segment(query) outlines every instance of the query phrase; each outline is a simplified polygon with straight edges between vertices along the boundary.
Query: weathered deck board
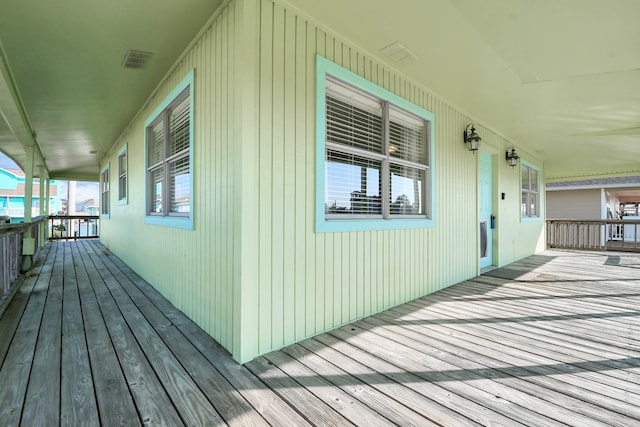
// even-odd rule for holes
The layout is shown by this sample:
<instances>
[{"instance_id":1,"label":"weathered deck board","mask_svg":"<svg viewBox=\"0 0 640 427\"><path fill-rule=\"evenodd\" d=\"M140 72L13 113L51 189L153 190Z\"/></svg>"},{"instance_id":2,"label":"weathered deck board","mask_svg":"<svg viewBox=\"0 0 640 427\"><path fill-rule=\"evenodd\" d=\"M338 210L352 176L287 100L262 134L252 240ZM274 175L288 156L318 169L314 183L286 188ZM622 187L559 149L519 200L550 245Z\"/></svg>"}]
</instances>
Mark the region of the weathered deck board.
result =
<instances>
[{"instance_id":1,"label":"weathered deck board","mask_svg":"<svg viewBox=\"0 0 640 427\"><path fill-rule=\"evenodd\" d=\"M60 416L60 375L52 374L61 371L62 312L63 271L64 255L61 250L51 254L54 267L48 286L42 291L46 298L41 320L29 383L22 416L22 424L27 425L48 425L47 420L58 420Z\"/></svg>"},{"instance_id":2,"label":"weathered deck board","mask_svg":"<svg viewBox=\"0 0 640 427\"><path fill-rule=\"evenodd\" d=\"M4 316L10 315L9 322L10 326L16 325L15 334L10 337L10 344L0 370L0 420L7 425L17 425L21 417L32 366L34 354L52 268L42 268L39 275L28 278L25 289L18 291L17 298L18 308L14 310L8 309ZM47 257L44 262L48 267L51 262L51 258ZM19 324L14 323L15 318L19 318Z\"/></svg>"},{"instance_id":3,"label":"weathered deck board","mask_svg":"<svg viewBox=\"0 0 640 427\"><path fill-rule=\"evenodd\" d=\"M98 409L92 377L90 361L84 329L77 326L83 323L78 281L87 280L83 275L77 275L70 246L65 246L64 251L64 289L62 309L63 314L62 325L62 349L63 347L61 365L68 368L61 377L61 425L71 425L98 426L99 422Z\"/></svg>"},{"instance_id":4,"label":"weathered deck board","mask_svg":"<svg viewBox=\"0 0 640 427\"><path fill-rule=\"evenodd\" d=\"M242 367L232 360L228 353L108 250L95 241L47 244L33 271L0 314L0 418L3 425L262 425L500 425L505 426L606 425L621 426L640 425L640 272L640 255L607 253L545 252L425 297L258 358Z\"/></svg>"}]
</instances>

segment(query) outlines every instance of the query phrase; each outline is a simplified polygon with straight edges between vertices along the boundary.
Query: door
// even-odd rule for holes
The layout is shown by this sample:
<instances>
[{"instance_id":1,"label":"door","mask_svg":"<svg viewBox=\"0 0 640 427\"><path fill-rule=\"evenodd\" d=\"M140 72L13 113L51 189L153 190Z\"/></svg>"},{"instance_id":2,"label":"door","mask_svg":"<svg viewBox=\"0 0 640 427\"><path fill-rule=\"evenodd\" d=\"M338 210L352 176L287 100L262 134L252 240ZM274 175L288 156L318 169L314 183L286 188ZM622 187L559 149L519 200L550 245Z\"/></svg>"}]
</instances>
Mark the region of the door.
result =
<instances>
[{"instance_id":1,"label":"door","mask_svg":"<svg viewBox=\"0 0 640 427\"><path fill-rule=\"evenodd\" d=\"M479 167L479 218L480 222L479 226L480 256L480 269L493 265L493 238L492 234L493 196L493 179L492 156L484 152L480 152Z\"/></svg>"}]
</instances>

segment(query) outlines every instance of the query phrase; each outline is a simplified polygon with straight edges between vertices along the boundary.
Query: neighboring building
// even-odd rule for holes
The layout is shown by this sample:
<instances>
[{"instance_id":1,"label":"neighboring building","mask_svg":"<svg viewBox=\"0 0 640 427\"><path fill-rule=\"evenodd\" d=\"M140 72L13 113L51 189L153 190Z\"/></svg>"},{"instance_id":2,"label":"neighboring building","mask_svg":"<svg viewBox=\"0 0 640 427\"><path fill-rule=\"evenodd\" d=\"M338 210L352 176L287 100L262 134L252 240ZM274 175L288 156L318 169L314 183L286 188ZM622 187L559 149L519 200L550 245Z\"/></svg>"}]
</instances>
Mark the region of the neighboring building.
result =
<instances>
[{"instance_id":1,"label":"neighboring building","mask_svg":"<svg viewBox=\"0 0 640 427\"><path fill-rule=\"evenodd\" d=\"M550 182L546 184L546 193L547 205L546 218L551 219L605 219L638 218L638 207L640 203L640 176L630 176L626 177L617 177L561 182Z\"/></svg>"},{"instance_id":2,"label":"neighboring building","mask_svg":"<svg viewBox=\"0 0 640 427\"><path fill-rule=\"evenodd\" d=\"M281 1L226 1L130 123L101 164L101 241L242 362L478 275L482 269L507 264L545 249L543 163L537 155L516 146L522 161L515 169L506 164L505 153L514 143L475 122L482 143L480 153L470 153L463 142L463 128L473 121L461 109L414 82L398 69L377 59L377 55L334 34L317 19L299 14Z\"/></svg>"},{"instance_id":3,"label":"neighboring building","mask_svg":"<svg viewBox=\"0 0 640 427\"><path fill-rule=\"evenodd\" d=\"M21 222L24 218L25 175L22 170L4 169L0 168L0 216L11 216L11 222ZM57 194L57 185L56 181L50 180L49 208L47 212L52 213L58 212L60 208L60 200ZM32 217L40 216L40 187L38 181L34 180L32 192Z\"/></svg>"},{"instance_id":4,"label":"neighboring building","mask_svg":"<svg viewBox=\"0 0 640 427\"><path fill-rule=\"evenodd\" d=\"M75 215L87 215L94 216L99 214L99 204L95 199L91 198L76 203L76 208Z\"/></svg>"}]
</instances>

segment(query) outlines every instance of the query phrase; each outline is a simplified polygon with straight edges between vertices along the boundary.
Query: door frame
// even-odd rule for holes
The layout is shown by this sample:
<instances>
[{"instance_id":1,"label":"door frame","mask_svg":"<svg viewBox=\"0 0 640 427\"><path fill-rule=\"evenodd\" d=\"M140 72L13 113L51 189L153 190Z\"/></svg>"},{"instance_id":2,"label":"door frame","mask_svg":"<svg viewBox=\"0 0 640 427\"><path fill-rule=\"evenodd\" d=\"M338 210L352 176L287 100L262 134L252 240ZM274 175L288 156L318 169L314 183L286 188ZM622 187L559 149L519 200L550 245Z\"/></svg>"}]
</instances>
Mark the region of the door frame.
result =
<instances>
[{"instance_id":1,"label":"door frame","mask_svg":"<svg viewBox=\"0 0 640 427\"><path fill-rule=\"evenodd\" d=\"M476 258L478 275L483 271L498 267L497 259L499 239L498 238L500 218L499 212L498 185L499 157L496 150L489 147L486 149L480 149L477 161L477 187L476 228L477 247ZM481 267L481 247L480 224L481 220L480 209L481 196L480 191L480 159L482 155L486 155L491 156L491 193L492 213L496 218L496 225L494 229L491 229L490 239L487 243L491 246L491 260L489 265L485 267ZM490 220L487 227L491 227Z\"/></svg>"}]
</instances>

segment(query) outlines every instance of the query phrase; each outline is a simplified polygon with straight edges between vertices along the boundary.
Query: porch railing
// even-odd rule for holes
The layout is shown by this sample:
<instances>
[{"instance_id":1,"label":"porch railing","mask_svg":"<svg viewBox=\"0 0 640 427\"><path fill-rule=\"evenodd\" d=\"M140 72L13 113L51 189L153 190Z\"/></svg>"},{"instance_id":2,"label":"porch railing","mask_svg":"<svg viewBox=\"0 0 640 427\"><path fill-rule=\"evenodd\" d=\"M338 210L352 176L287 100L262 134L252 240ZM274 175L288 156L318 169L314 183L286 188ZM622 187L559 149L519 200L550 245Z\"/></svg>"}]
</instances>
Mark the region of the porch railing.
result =
<instances>
[{"instance_id":1,"label":"porch railing","mask_svg":"<svg viewBox=\"0 0 640 427\"><path fill-rule=\"evenodd\" d=\"M23 238L28 237L33 238L34 250L33 257L36 257L39 251L40 243L40 228L45 222L46 217L36 217L32 223L0 224L0 297L4 296L10 289L12 284L17 278L23 267Z\"/></svg>"},{"instance_id":2,"label":"porch railing","mask_svg":"<svg viewBox=\"0 0 640 427\"><path fill-rule=\"evenodd\" d=\"M49 240L66 240L89 239L97 239L100 235L100 217L96 215L53 215L49 217Z\"/></svg>"},{"instance_id":3,"label":"porch railing","mask_svg":"<svg viewBox=\"0 0 640 427\"><path fill-rule=\"evenodd\" d=\"M64 216L49 216L49 240L78 239L99 238L99 216L73 215L66 215Z\"/></svg>"},{"instance_id":4,"label":"porch railing","mask_svg":"<svg viewBox=\"0 0 640 427\"><path fill-rule=\"evenodd\" d=\"M640 251L640 221L636 220L565 220L553 219L547 221L547 246L550 248L598 250Z\"/></svg>"}]
</instances>

